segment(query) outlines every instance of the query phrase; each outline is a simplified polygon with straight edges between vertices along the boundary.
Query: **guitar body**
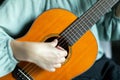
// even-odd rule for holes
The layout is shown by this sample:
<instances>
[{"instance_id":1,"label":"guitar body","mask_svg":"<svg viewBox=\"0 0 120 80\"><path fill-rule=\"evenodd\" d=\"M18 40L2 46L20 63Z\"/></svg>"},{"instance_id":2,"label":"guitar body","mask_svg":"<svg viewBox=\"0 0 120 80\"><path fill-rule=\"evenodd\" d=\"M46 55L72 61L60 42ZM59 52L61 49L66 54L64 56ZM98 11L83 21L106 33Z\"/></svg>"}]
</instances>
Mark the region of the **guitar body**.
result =
<instances>
[{"instance_id":1,"label":"guitar body","mask_svg":"<svg viewBox=\"0 0 120 80\"><path fill-rule=\"evenodd\" d=\"M97 44L96 40L94 36L89 29L76 43L71 46L69 46L69 53L66 61L62 66L62 67L58 69L54 72L49 72L44 70L39 67L38 68L35 64L25 63L23 64L22 62L19 64L21 68L25 67L27 64L31 64L28 67L28 68L32 66L31 70L31 74L28 74L35 80L70 80L75 77L83 73L89 69L94 63L95 62L98 50ZM27 33L27 34L22 37L16 40L22 41L37 42L41 42L46 40L51 37L57 36L65 30L68 26L74 22L77 18L75 15L70 12L66 10L60 9L52 9L45 12L38 17L32 25L32 26L28 32ZM11 72L10 74L7 75L1 78L0 79L1 80L15 80L12 76ZM27 69L26 72L28 72ZM32 72L33 70L33 74Z\"/></svg>"}]
</instances>

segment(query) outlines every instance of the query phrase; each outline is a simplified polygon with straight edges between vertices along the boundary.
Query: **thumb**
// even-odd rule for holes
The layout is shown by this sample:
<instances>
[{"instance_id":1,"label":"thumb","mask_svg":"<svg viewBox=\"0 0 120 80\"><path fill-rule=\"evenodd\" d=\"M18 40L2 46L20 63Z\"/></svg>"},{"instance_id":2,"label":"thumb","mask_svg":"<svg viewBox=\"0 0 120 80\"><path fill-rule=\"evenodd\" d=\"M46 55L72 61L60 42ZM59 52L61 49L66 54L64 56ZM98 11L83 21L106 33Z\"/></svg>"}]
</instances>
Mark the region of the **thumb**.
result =
<instances>
[{"instance_id":1,"label":"thumb","mask_svg":"<svg viewBox=\"0 0 120 80\"><path fill-rule=\"evenodd\" d=\"M57 46L58 42L57 38L56 40L55 38L51 43L51 44L53 47Z\"/></svg>"}]
</instances>

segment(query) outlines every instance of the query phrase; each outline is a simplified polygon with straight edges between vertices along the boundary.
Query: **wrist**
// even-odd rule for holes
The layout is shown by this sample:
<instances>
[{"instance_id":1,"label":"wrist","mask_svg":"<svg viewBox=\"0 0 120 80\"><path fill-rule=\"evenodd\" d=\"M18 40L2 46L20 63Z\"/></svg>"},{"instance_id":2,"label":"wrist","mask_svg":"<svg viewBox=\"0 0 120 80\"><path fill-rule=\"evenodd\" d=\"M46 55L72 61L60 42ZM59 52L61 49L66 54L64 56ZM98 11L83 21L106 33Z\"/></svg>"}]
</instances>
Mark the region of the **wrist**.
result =
<instances>
[{"instance_id":1,"label":"wrist","mask_svg":"<svg viewBox=\"0 0 120 80\"><path fill-rule=\"evenodd\" d=\"M29 56L26 51L25 48L25 42L15 41L17 40L12 40L11 42L11 46L13 53L14 57L19 61L28 61L29 60Z\"/></svg>"}]
</instances>

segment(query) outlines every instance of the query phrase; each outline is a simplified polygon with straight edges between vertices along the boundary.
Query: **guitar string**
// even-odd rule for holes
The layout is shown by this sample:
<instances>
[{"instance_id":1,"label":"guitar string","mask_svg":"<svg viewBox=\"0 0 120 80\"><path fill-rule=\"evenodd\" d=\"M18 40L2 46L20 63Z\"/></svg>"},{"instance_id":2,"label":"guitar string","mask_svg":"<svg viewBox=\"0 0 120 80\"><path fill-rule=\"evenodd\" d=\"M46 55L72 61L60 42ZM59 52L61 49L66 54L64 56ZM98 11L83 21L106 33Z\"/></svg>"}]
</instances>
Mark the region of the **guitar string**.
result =
<instances>
[{"instance_id":1,"label":"guitar string","mask_svg":"<svg viewBox=\"0 0 120 80\"><path fill-rule=\"evenodd\" d=\"M73 26L73 28L74 28L74 27Z\"/></svg>"},{"instance_id":2,"label":"guitar string","mask_svg":"<svg viewBox=\"0 0 120 80\"><path fill-rule=\"evenodd\" d=\"M27 70L31 70L33 69L29 69ZM31 73L33 71L28 72ZM74 27L73 26L73 28L74 28Z\"/></svg>"},{"instance_id":3,"label":"guitar string","mask_svg":"<svg viewBox=\"0 0 120 80\"><path fill-rule=\"evenodd\" d=\"M100 12L101 14L101 15L98 14L100 16L103 15L103 13L101 13L102 12L98 10L96 6L95 10L96 9L99 11L96 13ZM100 6L101 8L105 8L102 10L106 10L107 8ZM88 24L87 26L85 22L86 21L81 22L85 24L83 25L86 25L87 28ZM84 29L80 23L81 27L81 30L83 28ZM96 16L94 17L98 17L97 20L99 18L95 13ZM86 16L83 16L83 17L87 19ZM75 25L77 29L78 28L79 29L77 26L77 25ZM61 43L62 45L64 41L62 41ZM95 18L94 22L96 20ZM107 5L106 7L108 7ZM75 28L74 26L73 28ZM105 6L105 5L104 4L104 6ZM91 12L92 12L92 11L91 10ZM88 14L87 13L87 15L88 15ZM89 16L90 16L90 15L89 14ZM91 18L92 18L92 17L91 16ZM90 23L91 25L91 22ZM80 34L80 36L81 36L81 35Z\"/></svg>"},{"instance_id":4,"label":"guitar string","mask_svg":"<svg viewBox=\"0 0 120 80\"><path fill-rule=\"evenodd\" d=\"M72 26L73 29L70 29L70 30L74 30L74 28L77 28L80 32L81 31L82 34L83 32L80 30L83 29L86 31L87 31L86 28L84 28L81 24L78 24L82 26L80 27L79 29L77 24L76 26L75 24L73 28ZM83 21L81 22L80 20L78 23L85 23L83 24L87 27L89 26ZM64 40L62 40L60 44L60 45L63 44L64 44ZM87 14L88 16L88 12L86 15L82 17L82 18L86 18L87 20L86 16ZM63 34L66 35L68 33ZM77 33L81 36L78 32ZM93 19L95 22L94 18ZM90 23L92 24L91 21ZM90 15L89 14L89 16L90 16ZM71 31L71 32L72 32L73 31ZM75 35L75 34L74 33L74 35Z\"/></svg>"},{"instance_id":5,"label":"guitar string","mask_svg":"<svg viewBox=\"0 0 120 80\"><path fill-rule=\"evenodd\" d=\"M27 71L28 67L29 66L33 63L27 63L22 69ZM47 31L42 32L45 33ZM51 28L50 27L50 29L51 29Z\"/></svg>"},{"instance_id":6,"label":"guitar string","mask_svg":"<svg viewBox=\"0 0 120 80\"><path fill-rule=\"evenodd\" d=\"M34 69L37 69L39 67L35 65L33 68L33 69L29 70L29 73L28 74L32 76L33 74L34 76L34 72L35 74L37 70L32 70Z\"/></svg>"},{"instance_id":7,"label":"guitar string","mask_svg":"<svg viewBox=\"0 0 120 80\"><path fill-rule=\"evenodd\" d=\"M80 24L78 24L82 26L80 28L82 29L80 30L77 26L77 25L75 25L78 30L82 32L80 33L84 33L81 31L83 29L86 31L84 27ZM80 23L82 21L77 22ZM84 24L85 25L86 25L85 21ZM63 44L63 42L60 43ZM85 17L84 15L83 17ZM74 28L76 27L72 27ZM95 20L94 19L94 21L95 21ZM87 27L88 27L88 26L87 25ZM72 30L72 29L71 28L71 30ZM75 29L73 29L73 30L74 30ZM66 34L66 33L65 32L65 34Z\"/></svg>"},{"instance_id":8,"label":"guitar string","mask_svg":"<svg viewBox=\"0 0 120 80\"><path fill-rule=\"evenodd\" d=\"M77 25L75 25L73 28L75 28L75 26L76 26L76 28L78 28L79 31L81 31L82 34L82 31L81 30L82 30L82 28L85 30L86 28L85 28L81 25L81 29L79 30L79 28L77 27ZM98 9L96 8L98 11L97 13L100 12L101 13L100 15L98 14L100 16L103 15L103 13L101 13L101 11L98 10ZM84 23L85 26L89 26L84 21L82 23ZM60 45L65 43L63 43L64 41L63 39L62 42L60 43ZM102 8L105 8L105 9L102 10L106 10L106 8L101 6ZM88 19L88 18L86 18L86 16L83 16L84 18ZM96 17L98 16L95 13ZM91 21L90 24L92 24ZM76 34L78 34L78 32ZM74 38L72 38L73 40ZM67 37L67 36L64 36ZM104 5L105 6L105 5ZM105 11L104 12L105 12ZM89 15L90 16L90 15ZM92 17L91 18L92 18ZM98 18L99 18L99 17ZM95 21L95 20L94 21ZM74 29L73 29L74 30ZM69 32L69 31L68 31ZM72 33L73 33L73 32ZM66 33L65 33L66 34Z\"/></svg>"}]
</instances>

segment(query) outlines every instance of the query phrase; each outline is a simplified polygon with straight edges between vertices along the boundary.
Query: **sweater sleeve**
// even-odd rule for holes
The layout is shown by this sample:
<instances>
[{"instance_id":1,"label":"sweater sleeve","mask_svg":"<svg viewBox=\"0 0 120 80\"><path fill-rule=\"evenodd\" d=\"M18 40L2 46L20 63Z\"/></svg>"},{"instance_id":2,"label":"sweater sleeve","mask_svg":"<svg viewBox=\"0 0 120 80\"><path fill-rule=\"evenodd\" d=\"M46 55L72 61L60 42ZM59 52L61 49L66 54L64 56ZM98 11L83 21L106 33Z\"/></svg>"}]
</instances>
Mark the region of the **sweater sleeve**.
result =
<instances>
[{"instance_id":1,"label":"sweater sleeve","mask_svg":"<svg viewBox=\"0 0 120 80\"><path fill-rule=\"evenodd\" d=\"M18 62L13 55L12 49L11 48L10 43L14 36L18 35L21 31L21 30L25 28L24 25L26 25L27 22L31 21L31 20L36 18L43 10L43 5L44 7L45 0L44 1L40 0L5 0L5 2L3 2L3 3L0 7L0 77L4 76L9 73L12 72Z\"/></svg>"},{"instance_id":2,"label":"sweater sleeve","mask_svg":"<svg viewBox=\"0 0 120 80\"><path fill-rule=\"evenodd\" d=\"M10 41L13 39L0 28L0 77L9 73L13 70L18 62L14 57L12 51L11 47L10 46Z\"/></svg>"},{"instance_id":3,"label":"sweater sleeve","mask_svg":"<svg viewBox=\"0 0 120 80\"><path fill-rule=\"evenodd\" d=\"M109 12L103 17L101 19L97 24L98 25L97 29L98 27L98 31L100 39L100 40L104 40L108 41L115 40L120 40L120 17L117 17L115 14L115 7L112 8L114 9L109 10Z\"/></svg>"}]
</instances>

